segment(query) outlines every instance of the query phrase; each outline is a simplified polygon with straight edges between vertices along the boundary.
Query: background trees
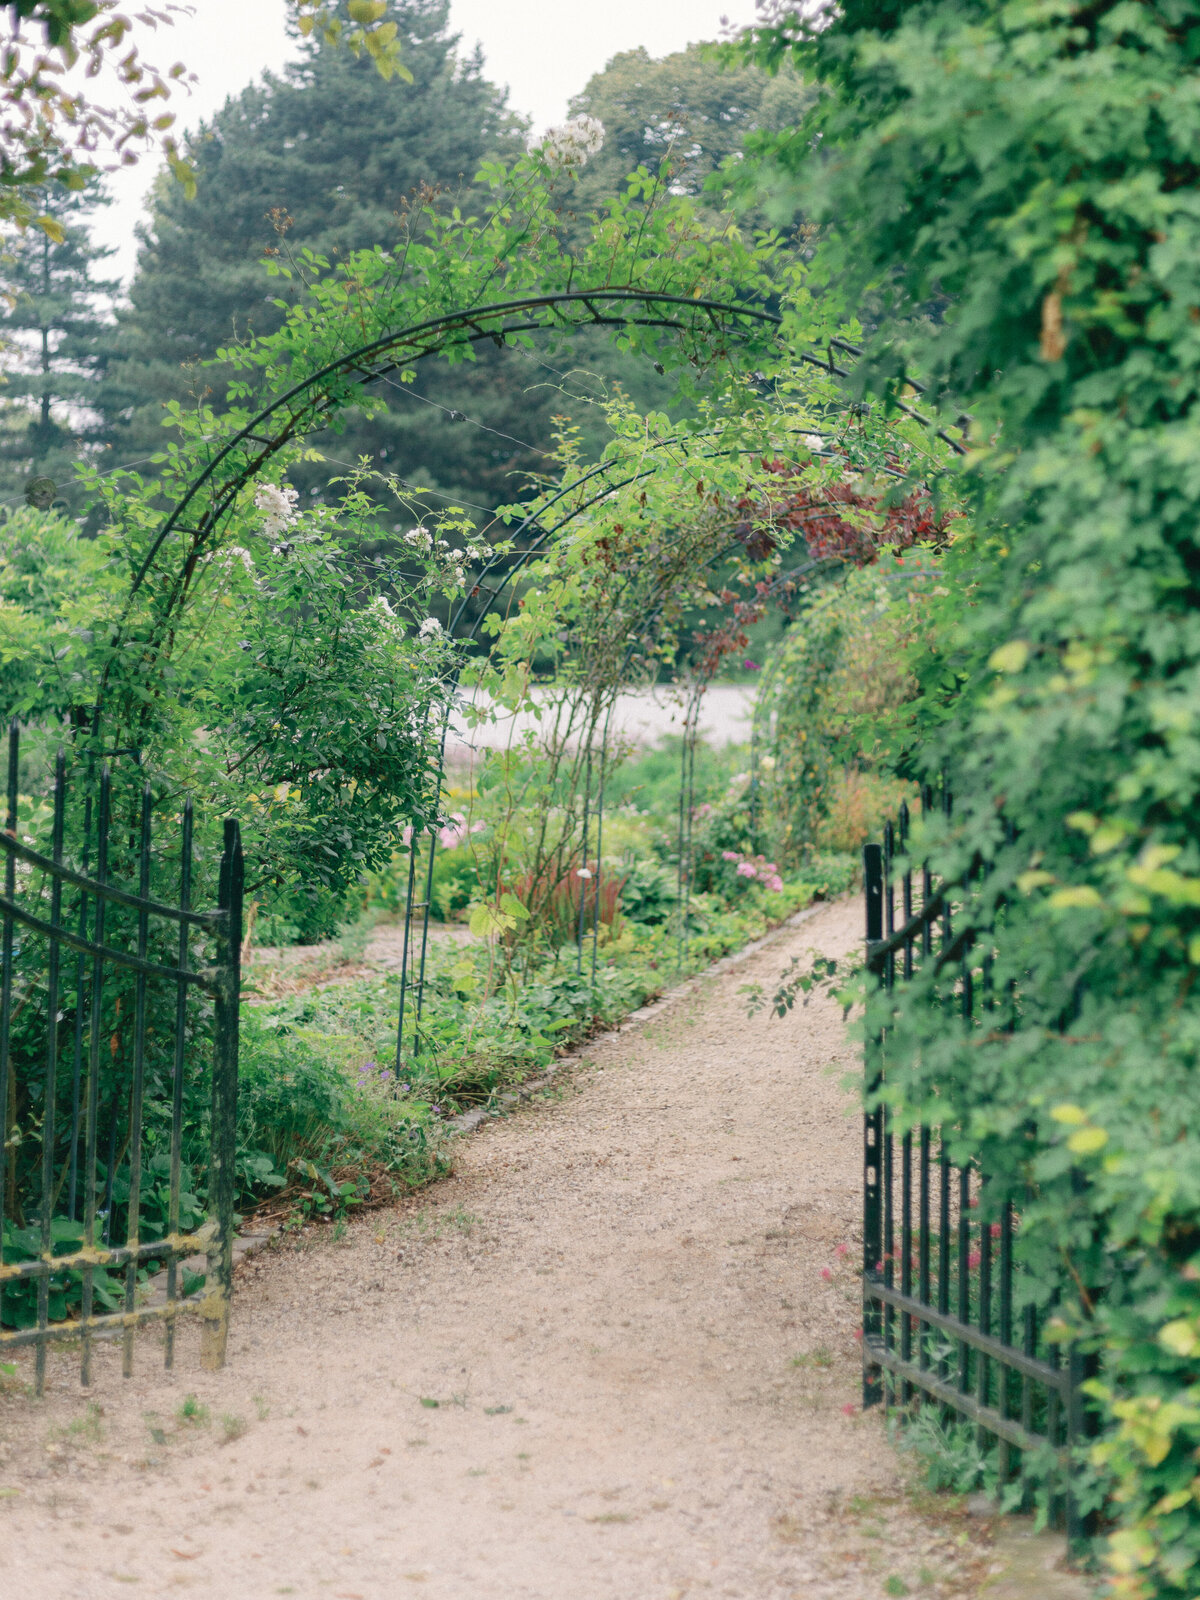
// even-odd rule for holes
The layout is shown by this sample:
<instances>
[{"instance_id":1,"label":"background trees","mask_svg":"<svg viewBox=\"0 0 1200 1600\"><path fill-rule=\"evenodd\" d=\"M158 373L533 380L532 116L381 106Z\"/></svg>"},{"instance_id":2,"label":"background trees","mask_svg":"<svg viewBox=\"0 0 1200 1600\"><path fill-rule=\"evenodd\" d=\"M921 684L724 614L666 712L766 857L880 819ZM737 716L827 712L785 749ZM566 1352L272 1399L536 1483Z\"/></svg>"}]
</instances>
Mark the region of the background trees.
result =
<instances>
[{"instance_id":1,"label":"background trees","mask_svg":"<svg viewBox=\"0 0 1200 1600\"><path fill-rule=\"evenodd\" d=\"M813 98L813 91L787 63L772 76L750 62L721 63L714 59L711 46L697 44L655 61L644 48L617 54L570 103L572 115L590 114L604 123L605 145L579 177L574 207L579 212L600 206L639 165L654 173L664 159L670 160L670 187L676 193L704 197L706 184L725 162L742 155L748 138L758 133L776 134L795 125ZM761 211L742 209L737 218L739 227L763 226L766 220ZM720 188L709 197L714 209L719 208Z\"/></svg>"},{"instance_id":2,"label":"background trees","mask_svg":"<svg viewBox=\"0 0 1200 1600\"><path fill-rule=\"evenodd\" d=\"M261 260L269 252L299 264L305 251L335 264L360 248L402 246L411 204L432 189L469 212L481 197L471 184L484 157L512 158L523 146L522 129L476 61L462 59L447 28L447 0L405 0L395 9L412 83L381 79L371 63L315 37L299 65L246 90L187 142L187 157L195 173L195 195L165 181L157 188L128 308L120 314L108 437L112 462L136 459L162 447L163 402L205 396L221 404L226 375L221 369L198 369L221 348L274 331L314 271L302 265L292 284L266 276ZM486 492L494 503L512 496L509 474L536 466L538 455L510 439L471 437L471 455L483 458L473 471L464 471L462 433L445 414L459 409L510 434L513 411L533 412L544 438L547 424L536 403L520 402L522 375L487 363L439 381L430 405L394 390L395 410L368 423L353 417L330 453L349 461L367 453L403 476L477 500ZM309 472L305 487L317 487L331 472Z\"/></svg>"},{"instance_id":3,"label":"background trees","mask_svg":"<svg viewBox=\"0 0 1200 1600\"><path fill-rule=\"evenodd\" d=\"M36 197L43 213L54 225L56 237L41 227L15 233L0 260L0 282L5 298L0 304L0 334L10 345L1 393L6 403L0 415L0 502L19 501L28 477L47 477L72 504L79 499L72 468L76 460L94 448L100 436L104 376L111 347L111 301L120 286L97 277L107 253L90 243L86 214L102 198L94 185L76 193L51 187ZM55 492L45 485L38 498L54 498Z\"/></svg>"},{"instance_id":4,"label":"background trees","mask_svg":"<svg viewBox=\"0 0 1200 1600\"><path fill-rule=\"evenodd\" d=\"M464 59L447 25L447 0L405 0L393 7L412 84L382 80L369 64L314 38L301 65L244 92L188 143L185 153L195 175L195 197L166 181L157 188L129 304L119 317L106 432L111 465L143 458L163 446L163 402L205 395L220 404L225 374L199 365L232 342L272 332L312 271L303 267L290 286L266 277L261 260L269 252L299 265L305 249L335 265L357 248L402 246L415 205L435 189L438 206L472 212L484 199L473 178L484 158L510 160L522 149L528 132L476 60ZM586 448L595 453L607 440L601 403L620 384L644 407L665 404L674 388L645 362L627 359L603 336L579 340L565 366L513 350L500 357L487 347L476 362L387 392L388 408L369 420L352 415L328 453L344 462L364 453L405 479L488 508L523 496L528 474L546 470L557 414L581 425ZM694 49L657 64L640 52L619 57L587 86L574 108L612 121L603 150L579 176L563 177L556 200L565 237L583 246L588 215L605 207L640 163L654 171L670 155L672 189L699 196L705 180L754 128L781 126L804 99L794 74L775 80L755 67L725 74ZM316 493L341 466L299 468L296 481Z\"/></svg>"},{"instance_id":5,"label":"background trees","mask_svg":"<svg viewBox=\"0 0 1200 1600\"><path fill-rule=\"evenodd\" d=\"M172 436L161 426L168 402L223 404L228 369L204 365L222 348L271 332L320 266L305 263L305 251L335 266L362 246L401 247L416 209L435 190L438 207L472 212L484 199L473 178L486 158L513 159L529 134L476 60L464 58L448 28L448 0L398 0L386 12L396 31L382 57L383 21L365 22L347 1L296 7L307 48L299 65L247 89L171 155L185 184L164 170L153 192L138 269L110 339L95 345L88 379L104 374L103 388L63 395L52 406L56 455L44 472L65 483L71 463L102 443L105 469L137 462L143 471ZM566 363L485 347L476 362L387 391L388 406L371 418L349 414L340 435L323 442L331 461L298 465L294 478L307 494L324 497L329 479L364 453L397 476L433 490L432 505L456 498L488 509L526 495L530 476L551 467L556 415L579 427L583 449L595 455L608 440L603 403L623 389L644 409L668 407L674 386L643 360L628 357L602 335L581 337ZM720 213L720 195L703 196L704 184L756 129L777 130L794 121L806 94L794 72L772 77L752 65L725 72L695 47L656 63L639 51L621 55L591 80L572 107L605 122L606 145L583 173L563 178L556 199L563 236L583 247L589 215L602 211L640 164L655 172L666 157L671 190L693 196L710 221ZM8 497L20 490L33 456L20 456L26 391L9 387L17 404L4 453L15 462ZM79 303L95 307L104 290L74 234L70 248ZM268 253L298 268L291 283L268 277L261 262ZM82 379L81 350L63 351L59 381ZM34 241L13 244L16 258L37 255ZM741 219L744 228L763 224L761 211ZM85 214L72 202L72 227Z\"/></svg>"}]
</instances>

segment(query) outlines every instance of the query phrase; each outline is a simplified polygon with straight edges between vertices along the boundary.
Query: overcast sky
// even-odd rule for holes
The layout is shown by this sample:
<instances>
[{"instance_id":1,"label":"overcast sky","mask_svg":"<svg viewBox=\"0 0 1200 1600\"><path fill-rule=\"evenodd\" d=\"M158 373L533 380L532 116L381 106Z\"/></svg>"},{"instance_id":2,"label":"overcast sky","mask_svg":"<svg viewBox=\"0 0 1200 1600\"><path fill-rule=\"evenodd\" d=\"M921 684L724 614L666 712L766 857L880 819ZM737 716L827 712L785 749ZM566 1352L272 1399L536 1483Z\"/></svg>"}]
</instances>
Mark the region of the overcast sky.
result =
<instances>
[{"instance_id":1,"label":"overcast sky","mask_svg":"<svg viewBox=\"0 0 1200 1600\"><path fill-rule=\"evenodd\" d=\"M753 20L754 0L603 0L598 4L558 0L451 0L452 28L461 34L464 50L481 43L488 76L509 88L512 108L531 117L537 130L563 119L568 101L617 52L642 46L657 57L682 48L689 42L719 37L722 15L739 24ZM285 0L194 0L194 14L146 41L143 54L157 66L181 59L198 78L190 96L179 92L175 108L181 125L186 128L211 115L229 97L270 69L281 68L294 48L284 31ZM109 178L114 204L96 218L97 239L118 250L107 270L127 279L135 261L134 227L143 214L143 198L158 164L152 157Z\"/></svg>"}]
</instances>

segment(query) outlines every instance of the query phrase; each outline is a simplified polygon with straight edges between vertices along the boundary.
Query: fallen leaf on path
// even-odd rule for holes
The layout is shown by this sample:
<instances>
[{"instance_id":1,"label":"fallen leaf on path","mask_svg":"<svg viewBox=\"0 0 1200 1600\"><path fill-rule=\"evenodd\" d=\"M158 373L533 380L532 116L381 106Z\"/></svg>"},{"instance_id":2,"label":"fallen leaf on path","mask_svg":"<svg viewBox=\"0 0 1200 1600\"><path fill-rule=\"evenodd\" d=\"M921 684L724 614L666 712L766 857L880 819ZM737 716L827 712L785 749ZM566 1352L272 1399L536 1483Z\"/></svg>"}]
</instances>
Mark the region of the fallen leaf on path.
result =
<instances>
[{"instance_id":1,"label":"fallen leaf on path","mask_svg":"<svg viewBox=\"0 0 1200 1600\"><path fill-rule=\"evenodd\" d=\"M170 1546L170 1553L182 1560L196 1560L201 1553L200 1551L190 1552L185 1552Z\"/></svg>"}]
</instances>

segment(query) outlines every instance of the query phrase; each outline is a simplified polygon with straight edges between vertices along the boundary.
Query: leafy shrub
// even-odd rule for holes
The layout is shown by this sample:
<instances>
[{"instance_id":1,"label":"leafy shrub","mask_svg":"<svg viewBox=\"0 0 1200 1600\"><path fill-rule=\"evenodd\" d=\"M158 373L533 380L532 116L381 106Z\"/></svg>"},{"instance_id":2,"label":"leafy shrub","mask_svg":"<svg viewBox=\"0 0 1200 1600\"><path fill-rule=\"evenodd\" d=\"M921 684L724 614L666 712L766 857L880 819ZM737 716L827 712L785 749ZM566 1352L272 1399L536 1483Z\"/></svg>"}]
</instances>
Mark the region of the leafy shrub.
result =
<instances>
[{"instance_id":1,"label":"leafy shrub","mask_svg":"<svg viewBox=\"0 0 1200 1600\"><path fill-rule=\"evenodd\" d=\"M530 872L513 878L506 886L522 906L536 905L536 914L518 934L553 948L576 942L582 927L589 937L594 922L609 932L615 931L619 919L623 877L600 862L586 865L572 864L561 874L553 874L553 881L536 882Z\"/></svg>"},{"instance_id":2,"label":"leafy shrub","mask_svg":"<svg viewBox=\"0 0 1200 1600\"><path fill-rule=\"evenodd\" d=\"M683 738L670 734L652 748L634 754L613 769L605 783L605 804L612 808L630 807L655 819L673 819L677 813L683 755ZM744 748L737 746L715 747L700 739L696 742L693 766L694 799L698 805L712 800L722 793L733 774L746 764Z\"/></svg>"},{"instance_id":3,"label":"leafy shrub","mask_svg":"<svg viewBox=\"0 0 1200 1600\"><path fill-rule=\"evenodd\" d=\"M658 926L668 921L678 904L678 871L652 859L639 859L624 864L620 903L623 915L631 922L647 926Z\"/></svg>"},{"instance_id":4,"label":"leafy shrub","mask_svg":"<svg viewBox=\"0 0 1200 1600\"><path fill-rule=\"evenodd\" d=\"M19 1329L34 1326L37 1320L38 1287L35 1278L6 1283L2 1302L4 1326ZM78 1268L69 1268L53 1274L49 1281L49 1319L53 1322L63 1321L78 1310L82 1302L83 1270ZM5 1265L38 1260L41 1255L41 1229L37 1226L18 1228L6 1222L4 1227L2 1257ZM120 1309L124 1300L122 1275L104 1270L94 1270L93 1275L93 1293L100 1309L112 1311ZM52 1249L59 1254L70 1254L82 1249L85 1237L82 1223L56 1217L51 1224Z\"/></svg>"},{"instance_id":5,"label":"leafy shrub","mask_svg":"<svg viewBox=\"0 0 1200 1600\"><path fill-rule=\"evenodd\" d=\"M910 667L910 653L928 612L930 591L937 586L938 567L932 555L918 550L899 556L884 551L872 567L851 571L826 584L802 612L772 661L757 714L764 727L773 712L772 754L761 763L762 812L770 821L770 846L786 862L796 862L815 843L826 849L853 849L862 843L876 806L898 792L886 775L898 732L908 725L920 686Z\"/></svg>"},{"instance_id":6,"label":"leafy shrub","mask_svg":"<svg viewBox=\"0 0 1200 1600\"><path fill-rule=\"evenodd\" d=\"M334 1179L333 1172L381 1168L402 1184L428 1181L441 1160L437 1137L429 1129L429 1104L416 1096L400 1099L389 1067L379 1068L370 1051L394 1050L395 994L391 986L372 1004L359 984L243 1011L238 1119L238 1172L244 1200L255 1200L296 1178L332 1195L339 1205L360 1195L359 1179Z\"/></svg>"},{"instance_id":7,"label":"leafy shrub","mask_svg":"<svg viewBox=\"0 0 1200 1600\"><path fill-rule=\"evenodd\" d=\"M1090 1391L1101 1432L1092 1460L1110 1479L1114 1530L1103 1548L1110 1594L1123 1600L1193 1600L1200 1563L1200 1126L1197 1067L1200 1056L1200 773L1196 742L1200 650L1195 461L1200 387L1200 237L1195 8L1176 4L1035 6L943 0L878 7L855 0L825 13L820 27L769 26L756 41L766 59L787 59L827 87L810 124L775 152L789 193L829 235L814 269L853 303L871 294L877 327L856 381L880 394L913 370L970 418L968 468L961 477L974 521L945 558L944 604L912 659L924 692L917 705L925 768L952 773L955 818L927 829L919 847L950 882L979 861L971 919L984 929L995 1008L985 1034L952 1027L953 982L921 981L874 1005L873 1023L887 1027L896 1111L902 1122L933 1103L969 1142L996 1189L1037 1185L1017 1246L1043 1299L1065 1291L1058 1333L1103 1366Z\"/></svg>"},{"instance_id":8,"label":"leafy shrub","mask_svg":"<svg viewBox=\"0 0 1200 1600\"><path fill-rule=\"evenodd\" d=\"M240 1037L239 1084L237 1132L239 1171L251 1192L266 1186L280 1186L293 1159L323 1151L330 1136L338 1134L346 1122L348 1087L345 1071L318 1052L294 1026L266 1017L260 1007L244 1007Z\"/></svg>"},{"instance_id":9,"label":"leafy shrub","mask_svg":"<svg viewBox=\"0 0 1200 1600\"><path fill-rule=\"evenodd\" d=\"M462 844L448 849L436 846L434 861L432 885L432 904L438 915L446 922L465 911L480 894L475 855L469 845ZM425 860L418 862L418 872L425 871Z\"/></svg>"},{"instance_id":10,"label":"leafy shrub","mask_svg":"<svg viewBox=\"0 0 1200 1600\"><path fill-rule=\"evenodd\" d=\"M838 853L857 853L868 840L880 838L885 821L896 818L903 801L912 806L918 792L915 785L880 772L866 772L850 766L831 773L823 804L823 813L814 830L813 842L818 849Z\"/></svg>"},{"instance_id":11,"label":"leafy shrub","mask_svg":"<svg viewBox=\"0 0 1200 1600\"><path fill-rule=\"evenodd\" d=\"M256 944L271 946L310 945L334 938L342 925L354 912L356 890L330 889L318 884L291 884L265 891L253 914L252 932Z\"/></svg>"}]
</instances>

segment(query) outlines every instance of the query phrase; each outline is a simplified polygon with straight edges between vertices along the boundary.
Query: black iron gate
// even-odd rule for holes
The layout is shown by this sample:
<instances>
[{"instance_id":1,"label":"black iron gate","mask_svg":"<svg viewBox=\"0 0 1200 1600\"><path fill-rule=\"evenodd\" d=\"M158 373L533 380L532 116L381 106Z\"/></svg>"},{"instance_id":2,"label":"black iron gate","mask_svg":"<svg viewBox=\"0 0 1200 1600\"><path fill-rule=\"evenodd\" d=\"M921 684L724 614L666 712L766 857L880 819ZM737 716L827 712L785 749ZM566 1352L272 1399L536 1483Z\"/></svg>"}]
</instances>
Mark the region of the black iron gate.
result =
<instances>
[{"instance_id":1,"label":"black iron gate","mask_svg":"<svg viewBox=\"0 0 1200 1600\"><path fill-rule=\"evenodd\" d=\"M1049 1510L1074 1539L1083 1531L1069 1487L1073 1451L1088 1429L1081 1386L1085 1368L1075 1345L1063 1350L1046 1335L1051 1318L1024 1296L1013 1244L1020 1225L1019 1196L999 1193L976 1162L954 1163L948 1149L953 1130L921 1125L896 1135L891 1110L877 1098L887 1073L887 1029L868 1035L865 1060L868 1107L864 1119L863 1404L909 1409L920 1401L936 1403L944 1419L956 1416L975 1426L979 1446L996 1448L998 1481L1021 1476L1032 1463L1056 1485ZM964 1028L981 1026L991 978L986 936L970 925L953 926L967 895L960 885L935 884L930 870L895 861L908 855L909 812L903 807L896 828L888 823L883 843L864 847L867 968L888 992L930 962L944 972ZM927 788L923 808L935 803Z\"/></svg>"},{"instance_id":2,"label":"black iron gate","mask_svg":"<svg viewBox=\"0 0 1200 1600\"><path fill-rule=\"evenodd\" d=\"M81 1343L81 1380L90 1382L95 1340L120 1337L125 1375L131 1375L135 1329L161 1323L167 1367L174 1362L176 1320L186 1313L202 1317L201 1360L212 1369L224 1363L231 1300L243 856L236 822L225 823L214 910L194 910L196 877L212 878L217 847L196 842L190 803L164 809L135 763L116 783L108 765L93 773L85 757L68 782L67 756L20 794L21 740L15 720L8 737L0 939L0 1352L33 1345L37 1391L43 1390L48 1344L66 1339ZM185 1262L203 1256L206 1272L190 1272Z\"/></svg>"}]
</instances>

